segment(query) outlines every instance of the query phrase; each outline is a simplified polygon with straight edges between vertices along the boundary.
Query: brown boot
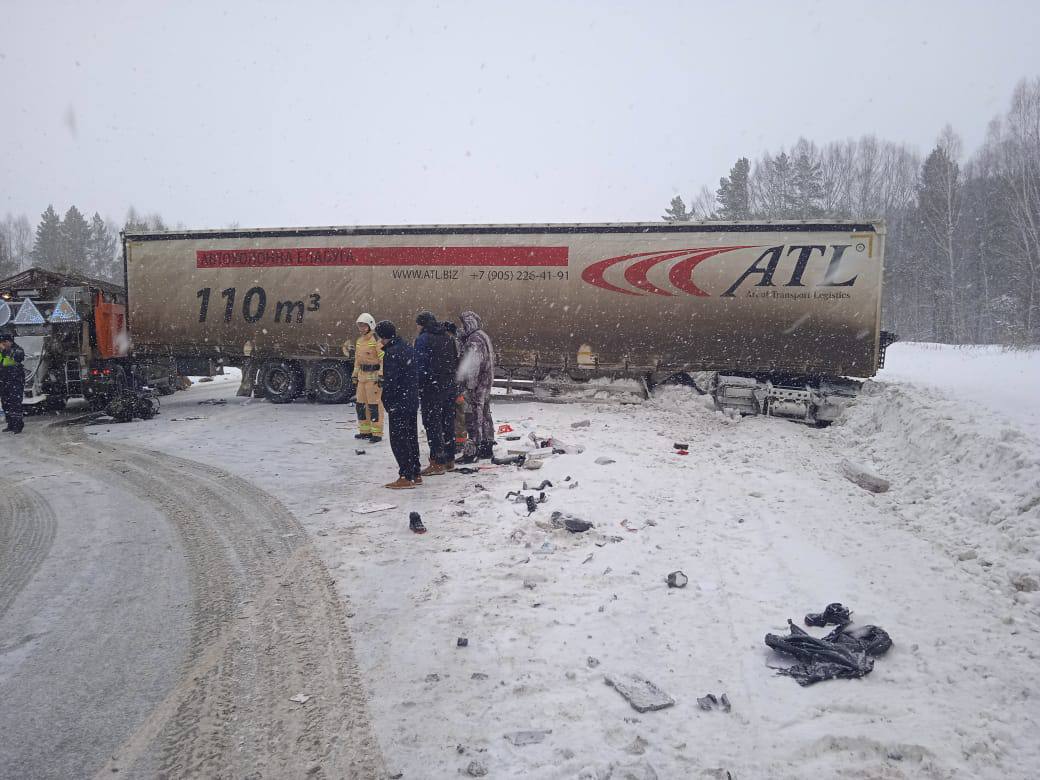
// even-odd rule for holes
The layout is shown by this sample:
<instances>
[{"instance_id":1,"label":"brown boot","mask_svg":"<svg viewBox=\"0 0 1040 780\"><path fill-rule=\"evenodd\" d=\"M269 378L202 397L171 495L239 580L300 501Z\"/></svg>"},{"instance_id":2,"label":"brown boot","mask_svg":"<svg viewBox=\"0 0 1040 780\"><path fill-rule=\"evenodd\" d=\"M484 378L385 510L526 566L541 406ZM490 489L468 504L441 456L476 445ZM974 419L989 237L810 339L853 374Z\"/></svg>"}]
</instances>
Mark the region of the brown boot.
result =
<instances>
[{"instance_id":1,"label":"brown boot","mask_svg":"<svg viewBox=\"0 0 1040 780\"><path fill-rule=\"evenodd\" d=\"M421 476L417 476L414 481L413 479L413 484L416 486L420 486L423 484L423 480Z\"/></svg>"},{"instance_id":2,"label":"brown boot","mask_svg":"<svg viewBox=\"0 0 1040 780\"><path fill-rule=\"evenodd\" d=\"M437 462L431 461L427 468L421 471L419 476L432 476L443 475L446 473L443 465Z\"/></svg>"},{"instance_id":3,"label":"brown boot","mask_svg":"<svg viewBox=\"0 0 1040 780\"><path fill-rule=\"evenodd\" d=\"M415 487L414 482L403 477L399 477L396 481L384 485L385 488L392 489L411 489Z\"/></svg>"}]
</instances>

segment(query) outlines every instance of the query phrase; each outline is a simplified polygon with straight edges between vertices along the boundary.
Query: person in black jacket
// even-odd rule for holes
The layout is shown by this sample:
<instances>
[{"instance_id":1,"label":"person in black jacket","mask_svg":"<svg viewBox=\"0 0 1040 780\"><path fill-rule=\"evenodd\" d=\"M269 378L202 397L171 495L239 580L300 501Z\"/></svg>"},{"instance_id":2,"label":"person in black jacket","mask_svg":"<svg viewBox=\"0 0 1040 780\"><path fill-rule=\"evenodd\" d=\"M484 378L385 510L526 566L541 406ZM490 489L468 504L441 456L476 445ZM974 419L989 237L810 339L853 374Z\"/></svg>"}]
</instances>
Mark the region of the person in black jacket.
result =
<instances>
[{"instance_id":1,"label":"person in black jacket","mask_svg":"<svg viewBox=\"0 0 1040 780\"><path fill-rule=\"evenodd\" d=\"M12 333L5 331L0 336L0 400L7 424L3 431L15 434L21 433L24 427L22 407L22 402L24 393L25 373L23 365L24 351L15 341Z\"/></svg>"},{"instance_id":2,"label":"person in black jacket","mask_svg":"<svg viewBox=\"0 0 1040 780\"><path fill-rule=\"evenodd\" d=\"M412 347L398 336L396 327L392 321L384 320L375 325L374 334L383 347L382 403L387 416L391 449L399 467L399 479L384 486L391 489L407 489L422 484L418 439L417 418L419 403L416 356Z\"/></svg>"},{"instance_id":3,"label":"person in black jacket","mask_svg":"<svg viewBox=\"0 0 1040 780\"><path fill-rule=\"evenodd\" d=\"M454 430L455 404L457 389L455 377L458 366L458 344L432 312L424 311L415 319L420 332L415 342L415 351L418 364L418 374L420 405L423 423L426 429L430 452L430 465L421 472L422 476L442 475L447 471L454 470L455 449Z\"/></svg>"}]
</instances>

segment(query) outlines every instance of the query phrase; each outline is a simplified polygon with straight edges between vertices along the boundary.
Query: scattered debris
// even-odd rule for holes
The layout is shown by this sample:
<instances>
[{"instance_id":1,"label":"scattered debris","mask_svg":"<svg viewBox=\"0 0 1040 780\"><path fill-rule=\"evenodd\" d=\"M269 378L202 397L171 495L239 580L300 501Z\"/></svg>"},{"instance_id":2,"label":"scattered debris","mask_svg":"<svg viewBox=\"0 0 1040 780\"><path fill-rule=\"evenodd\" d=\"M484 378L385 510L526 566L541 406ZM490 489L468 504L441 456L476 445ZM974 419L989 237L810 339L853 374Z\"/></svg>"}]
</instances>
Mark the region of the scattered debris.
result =
<instances>
[{"instance_id":1,"label":"scattered debris","mask_svg":"<svg viewBox=\"0 0 1040 780\"><path fill-rule=\"evenodd\" d=\"M370 503L359 505L354 508L354 512L360 514L367 514L396 508L396 505L385 503Z\"/></svg>"},{"instance_id":2,"label":"scattered debris","mask_svg":"<svg viewBox=\"0 0 1040 780\"><path fill-rule=\"evenodd\" d=\"M543 542L541 547L533 551L533 554L540 555L547 555L555 553L555 546L549 539Z\"/></svg>"},{"instance_id":3,"label":"scattered debris","mask_svg":"<svg viewBox=\"0 0 1040 780\"><path fill-rule=\"evenodd\" d=\"M525 501L527 508L529 514L533 513L537 508L538 501L532 496L526 496Z\"/></svg>"},{"instance_id":4,"label":"scattered debris","mask_svg":"<svg viewBox=\"0 0 1040 780\"><path fill-rule=\"evenodd\" d=\"M570 427L573 429L585 428L591 426L591 420L586 419L571 423Z\"/></svg>"},{"instance_id":5,"label":"scattered debris","mask_svg":"<svg viewBox=\"0 0 1040 780\"><path fill-rule=\"evenodd\" d=\"M358 455L364 455L366 454L366 450L362 449L355 449L355 454Z\"/></svg>"},{"instance_id":6,"label":"scattered debris","mask_svg":"<svg viewBox=\"0 0 1040 780\"><path fill-rule=\"evenodd\" d=\"M295 703L302 704L306 703L311 697L311 696L303 693L299 693L289 698L289 700Z\"/></svg>"},{"instance_id":7,"label":"scattered debris","mask_svg":"<svg viewBox=\"0 0 1040 780\"><path fill-rule=\"evenodd\" d=\"M427 530L422 521L419 513L414 511L409 513L409 526L411 531L418 534L425 534Z\"/></svg>"},{"instance_id":8,"label":"scattered debris","mask_svg":"<svg viewBox=\"0 0 1040 780\"><path fill-rule=\"evenodd\" d=\"M213 380L215 379L211 376L201 376L197 381L200 383L207 383L215 381Z\"/></svg>"},{"instance_id":9,"label":"scattered debris","mask_svg":"<svg viewBox=\"0 0 1040 780\"><path fill-rule=\"evenodd\" d=\"M529 487L526 481L523 484L523 490L534 490L541 491L548 487L553 487L553 483L545 478L538 486L534 487Z\"/></svg>"},{"instance_id":10,"label":"scattered debris","mask_svg":"<svg viewBox=\"0 0 1040 780\"><path fill-rule=\"evenodd\" d=\"M573 516L568 516L563 519L564 526L570 533L581 533L587 531L593 527L593 523Z\"/></svg>"},{"instance_id":11,"label":"scattered debris","mask_svg":"<svg viewBox=\"0 0 1040 780\"><path fill-rule=\"evenodd\" d=\"M568 485L568 489L573 489L578 487L579 485L578 481L574 481Z\"/></svg>"},{"instance_id":12,"label":"scattered debris","mask_svg":"<svg viewBox=\"0 0 1040 780\"><path fill-rule=\"evenodd\" d=\"M523 586L525 589L534 590L537 585L535 581L526 578L523 582Z\"/></svg>"},{"instance_id":13,"label":"scattered debris","mask_svg":"<svg viewBox=\"0 0 1040 780\"><path fill-rule=\"evenodd\" d=\"M731 711L731 705L727 695L724 693L717 697L713 693L709 693L702 697L697 699L698 704L702 710L709 711L714 708L718 708L727 713Z\"/></svg>"},{"instance_id":14,"label":"scattered debris","mask_svg":"<svg viewBox=\"0 0 1040 780\"><path fill-rule=\"evenodd\" d=\"M466 774L471 777L483 777L488 774L488 770L485 765L478 761L475 760L470 762L466 769Z\"/></svg>"},{"instance_id":15,"label":"scattered debris","mask_svg":"<svg viewBox=\"0 0 1040 780\"><path fill-rule=\"evenodd\" d=\"M572 479L570 475L566 475L564 479L564 482L570 482L571 480Z\"/></svg>"},{"instance_id":16,"label":"scattered debris","mask_svg":"<svg viewBox=\"0 0 1040 780\"><path fill-rule=\"evenodd\" d=\"M596 458L594 462L598 465L607 465L612 464L616 462L615 460L605 456L601 456Z\"/></svg>"},{"instance_id":17,"label":"scattered debris","mask_svg":"<svg viewBox=\"0 0 1040 780\"><path fill-rule=\"evenodd\" d=\"M519 747L543 742L546 736L552 733L552 729L540 729L538 730L527 730L508 733L504 735L504 738L515 746Z\"/></svg>"},{"instance_id":18,"label":"scattered debris","mask_svg":"<svg viewBox=\"0 0 1040 780\"><path fill-rule=\"evenodd\" d=\"M681 571L675 571L668 574L666 580L667 583L670 588L684 588L688 584L689 578Z\"/></svg>"},{"instance_id":19,"label":"scattered debris","mask_svg":"<svg viewBox=\"0 0 1040 780\"><path fill-rule=\"evenodd\" d=\"M839 603L830 603L822 613L810 613L804 616L804 621L807 626L822 627L829 625L846 625L851 622L851 614L850 610Z\"/></svg>"},{"instance_id":20,"label":"scattered debris","mask_svg":"<svg viewBox=\"0 0 1040 780\"><path fill-rule=\"evenodd\" d=\"M590 668L597 668L600 664L600 660L594 657L590 656L587 659L587 666Z\"/></svg>"},{"instance_id":21,"label":"scattered debris","mask_svg":"<svg viewBox=\"0 0 1040 780\"><path fill-rule=\"evenodd\" d=\"M492 457L491 462L495 465L515 465L519 466L523 465L526 460L526 455L521 453L507 458L502 458Z\"/></svg>"},{"instance_id":22,"label":"scattered debris","mask_svg":"<svg viewBox=\"0 0 1040 780\"><path fill-rule=\"evenodd\" d=\"M689 443L677 443L679 442L673 444L673 449L677 450L689 451Z\"/></svg>"},{"instance_id":23,"label":"scattered debris","mask_svg":"<svg viewBox=\"0 0 1040 780\"><path fill-rule=\"evenodd\" d=\"M521 436L517 435L508 435L510 436L505 436L505 440L508 441L517 441L521 439Z\"/></svg>"},{"instance_id":24,"label":"scattered debris","mask_svg":"<svg viewBox=\"0 0 1040 780\"><path fill-rule=\"evenodd\" d=\"M197 404L200 405L227 405L227 399L208 399L206 400L198 401Z\"/></svg>"},{"instance_id":25,"label":"scattered debris","mask_svg":"<svg viewBox=\"0 0 1040 780\"><path fill-rule=\"evenodd\" d=\"M874 656L884 655L891 647L892 642L888 634L881 628L870 625L859 628L850 628L845 625L839 626L822 639L811 636L788 619L790 634L786 636L767 634L764 642L776 651L790 655L800 662L790 667L775 669L779 674L791 676L804 686L832 678L858 678L870 673L874 664Z\"/></svg>"},{"instance_id":26,"label":"scattered debris","mask_svg":"<svg viewBox=\"0 0 1040 780\"><path fill-rule=\"evenodd\" d=\"M431 673L426 675L425 680L428 683L439 682L440 678L439 674L435 673Z\"/></svg>"},{"instance_id":27,"label":"scattered debris","mask_svg":"<svg viewBox=\"0 0 1040 780\"><path fill-rule=\"evenodd\" d=\"M522 468L529 470L537 470L542 468L543 464L543 460L540 458L528 458L522 462Z\"/></svg>"},{"instance_id":28,"label":"scattered debris","mask_svg":"<svg viewBox=\"0 0 1040 780\"><path fill-rule=\"evenodd\" d=\"M485 673L478 672L474 672L471 676L471 680L483 681L488 680L489 676Z\"/></svg>"},{"instance_id":29,"label":"scattered debris","mask_svg":"<svg viewBox=\"0 0 1040 780\"><path fill-rule=\"evenodd\" d=\"M459 637L457 640L457 648L463 648L468 647L468 638L464 637Z\"/></svg>"},{"instance_id":30,"label":"scattered debris","mask_svg":"<svg viewBox=\"0 0 1040 780\"><path fill-rule=\"evenodd\" d=\"M608 675L605 679L606 684L613 687L639 712L655 711L675 705L675 700L649 681L636 675Z\"/></svg>"},{"instance_id":31,"label":"scattered debris","mask_svg":"<svg viewBox=\"0 0 1040 780\"><path fill-rule=\"evenodd\" d=\"M511 433L515 430L508 424L500 424L497 429L497 434L504 434Z\"/></svg>"},{"instance_id":32,"label":"scattered debris","mask_svg":"<svg viewBox=\"0 0 1040 780\"><path fill-rule=\"evenodd\" d=\"M479 473L479 468L461 467L456 467L452 473L458 474L469 475Z\"/></svg>"},{"instance_id":33,"label":"scattered debris","mask_svg":"<svg viewBox=\"0 0 1040 780\"><path fill-rule=\"evenodd\" d=\"M592 552L582 561L582 564L586 564L592 561L594 556Z\"/></svg>"},{"instance_id":34,"label":"scattered debris","mask_svg":"<svg viewBox=\"0 0 1040 780\"><path fill-rule=\"evenodd\" d=\"M850 481L867 491L875 493L883 493L888 491L890 487L890 482L863 466L846 460L841 467L843 475Z\"/></svg>"}]
</instances>

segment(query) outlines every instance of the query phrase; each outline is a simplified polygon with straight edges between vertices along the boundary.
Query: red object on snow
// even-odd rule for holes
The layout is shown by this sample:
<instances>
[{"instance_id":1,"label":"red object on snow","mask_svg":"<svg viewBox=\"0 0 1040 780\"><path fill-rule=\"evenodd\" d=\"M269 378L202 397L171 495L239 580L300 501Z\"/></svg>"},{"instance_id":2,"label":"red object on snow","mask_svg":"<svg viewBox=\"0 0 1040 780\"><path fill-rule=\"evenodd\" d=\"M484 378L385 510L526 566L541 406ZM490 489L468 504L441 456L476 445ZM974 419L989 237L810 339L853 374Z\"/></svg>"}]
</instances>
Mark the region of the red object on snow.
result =
<instances>
[{"instance_id":1,"label":"red object on snow","mask_svg":"<svg viewBox=\"0 0 1040 780\"><path fill-rule=\"evenodd\" d=\"M689 454L689 451L685 450L678 450L676 454L680 455L684 455L684 456Z\"/></svg>"},{"instance_id":2,"label":"red object on snow","mask_svg":"<svg viewBox=\"0 0 1040 780\"><path fill-rule=\"evenodd\" d=\"M514 429L508 424L502 424L498 426L497 433L500 434L505 434L513 432Z\"/></svg>"}]
</instances>

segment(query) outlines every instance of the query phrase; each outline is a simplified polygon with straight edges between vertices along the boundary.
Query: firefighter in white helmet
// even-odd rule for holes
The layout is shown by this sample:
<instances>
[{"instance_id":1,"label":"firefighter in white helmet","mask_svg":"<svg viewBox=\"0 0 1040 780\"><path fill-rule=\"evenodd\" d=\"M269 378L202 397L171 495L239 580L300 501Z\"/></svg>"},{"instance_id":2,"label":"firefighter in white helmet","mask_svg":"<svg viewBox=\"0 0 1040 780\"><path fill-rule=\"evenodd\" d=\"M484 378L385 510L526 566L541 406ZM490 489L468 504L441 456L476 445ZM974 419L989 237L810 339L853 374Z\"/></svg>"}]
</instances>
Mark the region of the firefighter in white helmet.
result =
<instances>
[{"instance_id":1,"label":"firefighter in white helmet","mask_svg":"<svg viewBox=\"0 0 1040 780\"><path fill-rule=\"evenodd\" d=\"M360 432L354 436L358 439L366 439L373 443L380 442L383 434L383 412L381 401L382 360L383 356L382 347L374 334L375 320L371 314L361 313L356 322L359 333L355 346L353 376L356 387L356 408Z\"/></svg>"}]
</instances>

